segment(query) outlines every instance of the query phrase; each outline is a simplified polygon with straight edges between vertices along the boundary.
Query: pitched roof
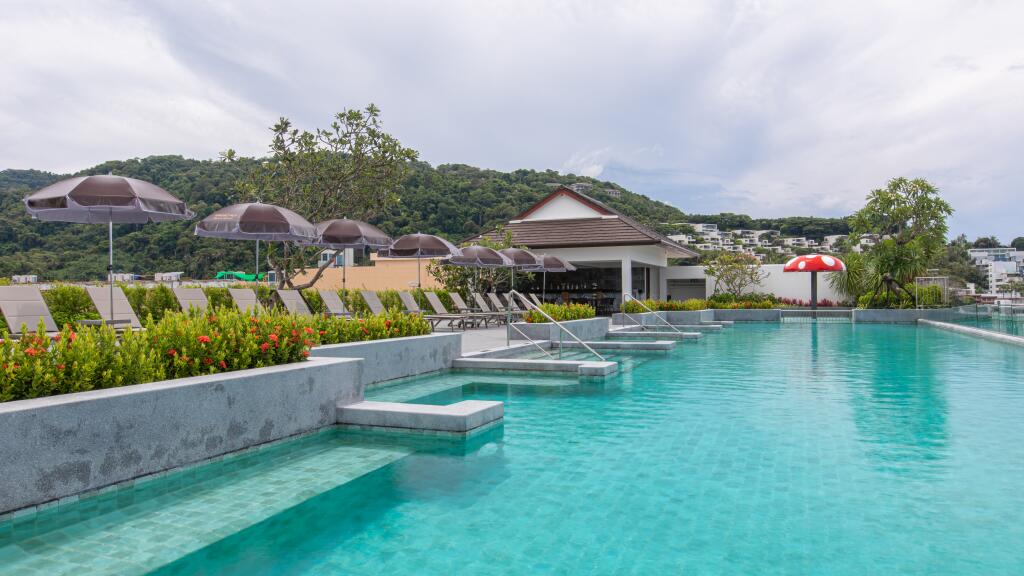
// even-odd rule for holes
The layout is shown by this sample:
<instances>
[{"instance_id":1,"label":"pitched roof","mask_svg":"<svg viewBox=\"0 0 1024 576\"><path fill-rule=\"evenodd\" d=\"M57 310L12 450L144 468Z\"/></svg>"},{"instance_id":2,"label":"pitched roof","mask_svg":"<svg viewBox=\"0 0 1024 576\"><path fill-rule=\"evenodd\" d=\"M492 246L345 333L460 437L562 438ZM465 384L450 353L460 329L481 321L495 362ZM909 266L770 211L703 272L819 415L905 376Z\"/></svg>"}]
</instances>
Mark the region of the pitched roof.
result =
<instances>
[{"instance_id":1,"label":"pitched roof","mask_svg":"<svg viewBox=\"0 0 1024 576\"><path fill-rule=\"evenodd\" d=\"M566 187L561 187L507 223L502 230L512 234L513 243L533 249L599 246L660 245L677 257L697 257L697 253L657 232L652 230L599 201ZM598 217L534 220L527 219L532 213L558 196L569 196L602 214ZM492 230L470 239L475 240L485 237L494 240L500 240L497 230Z\"/></svg>"}]
</instances>

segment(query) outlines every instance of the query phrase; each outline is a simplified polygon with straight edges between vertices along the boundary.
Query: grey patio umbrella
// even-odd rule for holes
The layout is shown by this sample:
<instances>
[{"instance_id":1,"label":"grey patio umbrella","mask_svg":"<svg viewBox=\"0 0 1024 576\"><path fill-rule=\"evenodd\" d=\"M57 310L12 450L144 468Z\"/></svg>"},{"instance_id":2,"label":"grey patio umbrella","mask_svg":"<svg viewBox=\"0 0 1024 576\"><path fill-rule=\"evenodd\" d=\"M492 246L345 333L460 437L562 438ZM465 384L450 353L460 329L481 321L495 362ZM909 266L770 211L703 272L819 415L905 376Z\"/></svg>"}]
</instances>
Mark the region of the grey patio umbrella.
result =
<instances>
[{"instance_id":1,"label":"grey patio umbrella","mask_svg":"<svg viewBox=\"0 0 1024 576\"><path fill-rule=\"evenodd\" d=\"M420 258L425 257L438 257L457 256L461 254L460 249L445 239L429 234L416 233L402 236L394 241L387 250L387 256L395 258L417 258L417 287L421 287Z\"/></svg>"},{"instance_id":2,"label":"grey patio umbrella","mask_svg":"<svg viewBox=\"0 0 1024 576\"><path fill-rule=\"evenodd\" d=\"M71 178L57 182L34 193L23 199L28 213L39 220L78 223L108 223L108 279L110 287L110 312L113 321L113 224L137 224L191 219L194 215L183 202L165 190L151 183L132 178L110 175L95 175Z\"/></svg>"},{"instance_id":3,"label":"grey patio umbrella","mask_svg":"<svg viewBox=\"0 0 1024 576\"><path fill-rule=\"evenodd\" d=\"M271 204L258 202L231 205L214 212L199 222L195 228L195 236L242 240L282 242L314 242L317 238L316 227L301 216L291 210Z\"/></svg>"},{"instance_id":4,"label":"grey patio umbrella","mask_svg":"<svg viewBox=\"0 0 1024 576\"><path fill-rule=\"evenodd\" d=\"M501 268L513 266L513 261L508 257L493 249L478 245L473 245L460 248L461 255L452 256L442 261L443 264L457 266L480 269L485 268ZM479 280L479 273L476 278Z\"/></svg>"},{"instance_id":5,"label":"grey patio umbrella","mask_svg":"<svg viewBox=\"0 0 1024 576\"><path fill-rule=\"evenodd\" d=\"M316 224L318 238L311 245L339 250L354 249L364 250L368 248L373 249L382 249L391 245L392 238L375 226L365 222L343 218L325 221ZM343 259L343 289L346 284L346 277L347 261Z\"/></svg>"},{"instance_id":6,"label":"grey patio umbrella","mask_svg":"<svg viewBox=\"0 0 1024 576\"><path fill-rule=\"evenodd\" d=\"M511 273L511 285L514 290L515 270L517 267L521 269L534 268L540 265L539 257L527 250L518 248L508 248L498 251L508 257L513 261Z\"/></svg>"},{"instance_id":7,"label":"grey patio umbrella","mask_svg":"<svg viewBox=\"0 0 1024 576\"><path fill-rule=\"evenodd\" d=\"M548 272L555 273L561 273L575 271L576 267L570 263L559 257L550 255L540 255L538 258L539 266L525 268L524 270L532 272L543 272L542 297L542 301L546 296L546 275Z\"/></svg>"},{"instance_id":8,"label":"grey patio umbrella","mask_svg":"<svg viewBox=\"0 0 1024 576\"><path fill-rule=\"evenodd\" d=\"M450 265L481 268L497 268L513 266L513 262L510 258L496 250L482 246L476 245L460 248L461 255L454 255L442 261L445 264Z\"/></svg>"}]
</instances>

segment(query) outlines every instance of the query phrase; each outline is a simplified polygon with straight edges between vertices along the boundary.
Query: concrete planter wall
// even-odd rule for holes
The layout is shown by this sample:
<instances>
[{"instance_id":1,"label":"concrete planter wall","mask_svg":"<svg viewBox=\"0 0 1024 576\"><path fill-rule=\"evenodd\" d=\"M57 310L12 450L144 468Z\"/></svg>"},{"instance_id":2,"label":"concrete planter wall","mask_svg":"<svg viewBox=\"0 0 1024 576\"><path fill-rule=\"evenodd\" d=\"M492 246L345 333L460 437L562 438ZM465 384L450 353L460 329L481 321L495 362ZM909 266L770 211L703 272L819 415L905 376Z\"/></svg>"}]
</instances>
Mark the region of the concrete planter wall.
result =
<instances>
[{"instance_id":1,"label":"concrete planter wall","mask_svg":"<svg viewBox=\"0 0 1024 576\"><path fill-rule=\"evenodd\" d=\"M746 322L781 322L781 310L775 309L717 309L712 311L714 314L714 320L721 321Z\"/></svg>"},{"instance_id":2,"label":"concrete planter wall","mask_svg":"<svg viewBox=\"0 0 1024 576\"><path fill-rule=\"evenodd\" d=\"M708 309L697 311L671 311L665 312L669 321L674 324L699 324L705 322L711 322L715 320L715 310Z\"/></svg>"},{"instance_id":3,"label":"concrete planter wall","mask_svg":"<svg viewBox=\"0 0 1024 576\"><path fill-rule=\"evenodd\" d=\"M587 341L604 340L608 332L609 325L607 317L596 317L588 319L561 322L562 326L582 340ZM532 340L545 340L558 341L560 337L571 339L559 330L558 326L552 323L541 323L533 324L519 322L514 325ZM512 328L511 333L511 340L524 340L524 336Z\"/></svg>"},{"instance_id":4,"label":"concrete planter wall","mask_svg":"<svg viewBox=\"0 0 1024 576\"><path fill-rule=\"evenodd\" d=\"M857 323L916 323L920 319L948 322L956 318L956 310L949 308L943 309L912 309L898 310L876 309L853 309L852 322Z\"/></svg>"},{"instance_id":5,"label":"concrete planter wall","mask_svg":"<svg viewBox=\"0 0 1024 576\"><path fill-rule=\"evenodd\" d=\"M362 362L356 359L312 359L308 362L4 403L0 407L0 513L33 506L138 477L189 464L336 423L336 406L363 400Z\"/></svg>"},{"instance_id":6,"label":"concrete planter wall","mask_svg":"<svg viewBox=\"0 0 1024 576\"><path fill-rule=\"evenodd\" d=\"M361 358L365 360L363 367L362 383L367 386L382 381L429 372L451 367L454 360L461 355L461 333L436 333L429 335L321 346L314 349L311 353L311 357L326 358Z\"/></svg>"}]
</instances>

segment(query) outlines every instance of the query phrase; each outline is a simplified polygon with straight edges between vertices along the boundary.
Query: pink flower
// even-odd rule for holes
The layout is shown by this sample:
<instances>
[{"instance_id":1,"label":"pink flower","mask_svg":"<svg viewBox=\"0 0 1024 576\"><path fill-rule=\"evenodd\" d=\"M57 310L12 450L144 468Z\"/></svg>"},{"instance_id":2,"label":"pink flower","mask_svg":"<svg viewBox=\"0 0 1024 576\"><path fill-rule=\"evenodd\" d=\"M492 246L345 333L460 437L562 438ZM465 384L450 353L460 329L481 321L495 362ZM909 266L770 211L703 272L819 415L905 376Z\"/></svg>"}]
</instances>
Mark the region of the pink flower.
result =
<instances>
[{"instance_id":1,"label":"pink flower","mask_svg":"<svg viewBox=\"0 0 1024 576\"><path fill-rule=\"evenodd\" d=\"M211 338L209 336L205 335L201 335L196 339L201 343L205 344L211 342Z\"/></svg>"},{"instance_id":2,"label":"pink flower","mask_svg":"<svg viewBox=\"0 0 1024 576\"><path fill-rule=\"evenodd\" d=\"M270 348L270 344L269 342L265 342L260 345L260 350L265 353Z\"/></svg>"}]
</instances>

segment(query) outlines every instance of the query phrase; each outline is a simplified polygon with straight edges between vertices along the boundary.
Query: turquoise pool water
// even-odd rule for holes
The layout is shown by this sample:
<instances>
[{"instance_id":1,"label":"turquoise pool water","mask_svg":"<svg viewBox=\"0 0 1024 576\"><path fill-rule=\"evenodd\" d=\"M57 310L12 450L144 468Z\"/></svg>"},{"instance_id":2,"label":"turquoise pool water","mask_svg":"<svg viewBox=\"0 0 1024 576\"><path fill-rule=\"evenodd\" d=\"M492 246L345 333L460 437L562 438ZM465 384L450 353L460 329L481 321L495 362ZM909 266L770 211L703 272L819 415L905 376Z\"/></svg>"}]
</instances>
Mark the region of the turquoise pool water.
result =
<instances>
[{"instance_id":1,"label":"turquoise pool water","mask_svg":"<svg viewBox=\"0 0 1024 576\"><path fill-rule=\"evenodd\" d=\"M346 432L322 434L248 455L249 464L219 463L195 473L196 483L162 491L161 502L137 494L132 507L111 509L100 523L59 516L33 536L37 555L49 558L86 536L112 547L131 566L158 566L157 574L1018 574L1024 572L1024 354L1018 348L933 329L886 325L787 324L738 326L680 346L669 355L647 355L630 370L604 381L463 372L417 379L373 392L380 399L448 403L468 398L504 400L505 424L467 441L379 436ZM153 539L193 538L176 561L147 561ZM200 538L208 526L235 507L252 513ZM173 527L153 514L178 505ZM52 532L70 534L55 547L44 547ZM31 558L0 564L0 569L26 567ZM0 556L21 544L16 531ZM204 511L204 498L225 507ZM263 499L272 509L261 518ZM159 488L168 478L147 483ZM90 549L80 545L75 559Z\"/></svg>"}]
</instances>

